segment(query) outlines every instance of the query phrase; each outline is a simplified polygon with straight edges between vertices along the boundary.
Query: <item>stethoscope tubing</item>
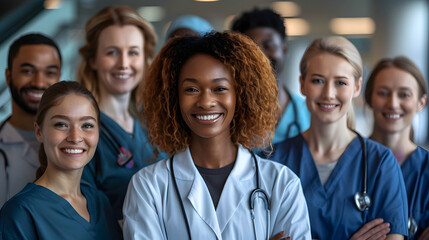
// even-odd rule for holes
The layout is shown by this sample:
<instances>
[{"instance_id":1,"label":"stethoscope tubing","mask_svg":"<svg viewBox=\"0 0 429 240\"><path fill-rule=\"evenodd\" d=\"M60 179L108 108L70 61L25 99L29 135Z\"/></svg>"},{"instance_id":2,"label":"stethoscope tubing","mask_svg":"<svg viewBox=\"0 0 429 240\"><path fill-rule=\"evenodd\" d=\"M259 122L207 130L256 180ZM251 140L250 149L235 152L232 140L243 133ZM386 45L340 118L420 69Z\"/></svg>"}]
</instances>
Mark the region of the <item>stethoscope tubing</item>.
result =
<instances>
[{"instance_id":1,"label":"stethoscope tubing","mask_svg":"<svg viewBox=\"0 0 429 240\"><path fill-rule=\"evenodd\" d=\"M256 172L256 177L257 189L252 190L251 194L249 198L249 206L251 213L251 217L254 229L255 239L257 240L256 226L254 210L254 201L258 198L263 199L267 213L266 217L267 219L267 225L266 232L267 240L269 239L270 221L270 204L268 194L264 190L260 188L259 169L259 165L255 155L252 151L248 150L251 154L254 161ZM174 161L174 153L170 159L170 164L171 174L176 194L177 194L180 204L182 215L184 218L187 231L190 240L192 239L190 227L185 209L177 184L175 177L173 161Z\"/></svg>"}]
</instances>

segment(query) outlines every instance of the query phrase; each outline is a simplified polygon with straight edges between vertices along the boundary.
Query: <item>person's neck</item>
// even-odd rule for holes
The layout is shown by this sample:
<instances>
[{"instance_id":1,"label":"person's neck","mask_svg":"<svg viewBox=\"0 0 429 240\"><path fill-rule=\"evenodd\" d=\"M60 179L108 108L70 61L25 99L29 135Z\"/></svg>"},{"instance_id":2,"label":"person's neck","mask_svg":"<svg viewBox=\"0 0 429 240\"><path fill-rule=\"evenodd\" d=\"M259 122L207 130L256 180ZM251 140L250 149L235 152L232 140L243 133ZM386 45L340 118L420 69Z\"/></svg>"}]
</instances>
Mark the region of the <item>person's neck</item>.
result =
<instances>
[{"instance_id":1,"label":"person's neck","mask_svg":"<svg viewBox=\"0 0 429 240\"><path fill-rule=\"evenodd\" d=\"M344 118L334 123L326 124L315 123L312 118L312 122L308 130L303 133L303 136L311 152L316 163L321 164L326 164L337 160L342 154L350 143L357 135L347 128L346 118Z\"/></svg>"},{"instance_id":2,"label":"person's neck","mask_svg":"<svg viewBox=\"0 0 429 240\"><path fill-rule=\"evenodd\" d=\"M8 121L10 124L16 128L29 131L35 130L34 129L35 114L31 114L25 111L21 108L14 102L12 104L12 114L9 120Z\"/></svg>"},{"instance_id":3,"label":"person's neck","mask_svg":"<svg viewBox=\"0 0 429 240\"><path fill-rule=\"evenodd\" d=\"M399 132L390 133L380 130L380 128L374 128L373 132L369 138L378 142L391 149L397 160L401 164L416 150L417 146L411 141L410 137L410 133L411 129L404 129L403 131Z\"/></svg>"},{"instance_id":4,"label":"person's neck","mask_svg":"<svg viewBox=\"0 0 429 240\"><path fill-rule=\"evenodd\" d=\"M78 197L81 196L80 183L82 173L83 169L67 173L53 169L50 169L48 165L48 168L42 176L33 183L40 185L49 189L65 199Z\"/></svg>"},{"instance_id":5,"label":"person's neck","mask_svg":"<svg viewBox=\"0 0 429 240\"><path fill-rule=\"evenodd\" d=\"M229 137L228 140L218 138L218 137L208 139L200 138L191 140L191 143L189 147L193 160L196 165L201 167L215 169L224 167L233 163L236 159L238 150L238 146L233 143Z\"/></svg>"},{"instance_id":6,"label":"person's neck","mask_svg":"<svg viewBox=\"0 0 429 240\"><path fill-rule=\"evenodd\" d=\"M279 100L281 115L280 113L279 118L280 120L282 116L285 111L290 100L290 97L286 90L286 86L284 86L284 84L278 80L277 79L277 84L279 92L278 95L278 100Z\"/></svg>"},{"instance_id":7,"label":"person's neck","mask_svg":"<svg viewBox=\"0 0 429 240\"><path fill-rule=\"evenodd\" d=\"M130 113L128 108L130 100L130 94L127 94L118 96L114 96L106 94L101 94L99 106L101 111L115 121L119 125L127 132L131 133L133 132L134 120Z\"/></svg>"}]
</instances>

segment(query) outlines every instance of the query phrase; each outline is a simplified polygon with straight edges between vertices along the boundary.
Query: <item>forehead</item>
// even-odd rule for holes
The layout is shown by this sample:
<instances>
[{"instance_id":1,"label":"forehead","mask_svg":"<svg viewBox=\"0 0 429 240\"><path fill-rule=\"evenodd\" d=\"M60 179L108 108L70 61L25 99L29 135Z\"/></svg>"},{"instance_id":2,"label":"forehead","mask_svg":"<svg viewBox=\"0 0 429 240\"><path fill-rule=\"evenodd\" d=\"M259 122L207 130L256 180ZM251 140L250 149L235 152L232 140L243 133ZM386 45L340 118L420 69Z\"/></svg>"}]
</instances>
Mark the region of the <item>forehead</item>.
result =
<instances>
[{"instance_id":1,"label":"forehead","mask_svg":"<svg viewBox=\"0 0 429 240\"><path fill-rule=\"evenodd\" d=\"M46 119L50 119L53 116L58 115L67 116L71 118L78 118L86 116L90 116L96 119L98 119L96 110L91 101L87 98L83 96L74 94L69 94L58 100L57 104L53 105L47 112L47 116Z\"/></svg>"},{"instance_id":2,"label":"forehead","mask_svg":"<svg viewBox=\"0 0 429 240\"><path fill-rule=\"evenodd\" d=\"M37 66L40 65L54 65L61 66L60 58L59 54L56 48L52 46L43 44L36 44L34 45L24 45L20 47L17 54L13 60L13 64L20 64L23 62L27 62Z\"/></svg>"},{"instance_id":3,"label":"forehead","mask_svg":"<svg viewBox=\"0 0 429 240\"><path fill-rule=\"evenodd\" d=\"M339 56L329 53L320 53L308 59L308 66L307 75L315 74L330 75L342 75L344 76L353 75L354 70L352 65L345 59Z\"/></svg>"},{"instance_id":4,"label":"forehead","mask_svg":"<svg viewBox=\"0 0 429 240\"><path fill-rule=\"evenodd\" d=\"M143 33L139 28L133 25L126 25L122 26L116 25L111 25L102 30L100 34L98 42L100 47L119 46L135 46L140 47L144 44L144 40Z\"/></svg>"},{"instance_id":5,"label":"forehead","mask_svg":"<svg viewBox=\"0 0 429 240\"><path fill-rule=\"evenodd\" d=\"M376 76L375 79L375 87L380 86L401 87L406 87L418 90L418 84L416 79L408 72L393 66L382 69Z\"/></svg>"},{"instance_id":6,"label":"forehead","mask_svg":"<svg viewBox=\"0 0 429 240\"><path fill-rule=\"evenodd\" d=\"M255 41L260 41L264 40L273 39L281 41L281 37L279 33L274 29L269 27L256 27L258 28L253 28L245 32L245 34Z\"/></svg>"},{"instance_id":7,"label":"forehead","mask_svg":"<svg viewBox=\"0 0 429 240\"><path fill-rule=\"evenodd\" d=\"M192 78L199 79L208 78L212 79L217 78L226 78L231 79L231 74L229 69L220 61L214 57L210 55L206 54L196 54L188 59L183 65L180 72L179 77L180 79L187 78Z\"/></svg>"}]
</instances>

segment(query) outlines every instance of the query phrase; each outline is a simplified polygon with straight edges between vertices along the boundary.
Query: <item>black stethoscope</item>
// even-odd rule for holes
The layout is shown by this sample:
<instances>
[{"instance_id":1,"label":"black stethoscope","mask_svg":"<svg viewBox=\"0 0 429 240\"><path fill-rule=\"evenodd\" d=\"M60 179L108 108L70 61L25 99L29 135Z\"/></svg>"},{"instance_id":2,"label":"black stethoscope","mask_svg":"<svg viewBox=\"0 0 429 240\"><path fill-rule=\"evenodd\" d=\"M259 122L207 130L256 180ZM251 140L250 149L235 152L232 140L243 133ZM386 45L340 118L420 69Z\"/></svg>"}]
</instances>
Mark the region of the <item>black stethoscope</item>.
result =
<instances>
[{"instance_id":1,"label":"black stethoscope","mask_svg":"<svg viewBox=\"0 0 429 240\"><path fill-rule=\"evenodd\" d=\"M256 177L257 187L251 193L249 199L249 207L251 212L251 216L253 224L255 239L257 240L256 227L255 216L254 212L255 200L259 198L263 200L267 214L267 224L266 233L267 239L269 239L270 217L270 202L267 194L264 190L260 188L259 171L259 165L255 155L252 151L248 151L252 154L256 170ZM174 154L170 161L170 165L171 173L175 189L175 191L178 196L180 203L182 213L185 220L187 231L190 240L191 238L191 234L190 227L183 203L176 181L174 171L173 164Z\"/></svg>"},{"instance_id":2,"label":"black stethoscope","mask_svg":"<svg viewBox=\"0 0 429 240\"><path fill-rule=\"evenodd\" d=\"M352 129L351 129L358 137L360 142L362 146L362 165L363 163L362 171L363 179L362 188L362 192L356 192L354 196L355 204L358 210L363 211L367 210L371 205L371 199L367 192L367 181L368 177L367 162L366 149L364 141L361 135L356 131Z\"/></svg>"},{"instance_id":3,"label":"black stethoscope","mask_svg":"<svg viewBox=\"0 0 429 240\"><path fill-rule=\"evenodd\" d=\"M367 193L367 180L368 176L367 171L368 173L367 166L367 162L366 149L362 136L358 133L355 130L351 129L357 135L362 146L363 154L363 158L362 156L363 162L363 174L364 178L363 181L362 192L357 192L354 196L355 203L357 208L361 211L364 211L368 209L371 205L371 199L369 195ZM414 198L413 198L411 203L409 206L409 213L408 224L409 238L413 237L417 231L418 227L417 223L413 217L412 216L412 207L414 203Z\"/></svg>"},{"instance_id":4,"label":"black stethoscope","mask_svg":"<svg viewBox=\"0 0 429 240\"><path fill-rule=\"evenodd\" d=\"M4 160L4 164L6 180L6 196L10 195L9 194L9 175L8 168L9 164L8 163L8 159L6 154L4 150L0 148L0 153L2 156ZM11 117L10 115L8 118L4 120L0 126L0 133L6 123Z\"/></svg>"},{"instance_id":5,"label":"black stethoscope","mask_svg":"<svg viewBox=\"0 0 429 240\"><path fill-rule=\"evenodd\" d=\"M129 169L133 168L134 164L133 157L132 153L127 149L121 146L119 142L112 133L104 124L104 123L100 121L101 129L106 135L108 139L119 151L117 160L117 164L122 167L124 166Z\"/></svg>"}]
</instances>

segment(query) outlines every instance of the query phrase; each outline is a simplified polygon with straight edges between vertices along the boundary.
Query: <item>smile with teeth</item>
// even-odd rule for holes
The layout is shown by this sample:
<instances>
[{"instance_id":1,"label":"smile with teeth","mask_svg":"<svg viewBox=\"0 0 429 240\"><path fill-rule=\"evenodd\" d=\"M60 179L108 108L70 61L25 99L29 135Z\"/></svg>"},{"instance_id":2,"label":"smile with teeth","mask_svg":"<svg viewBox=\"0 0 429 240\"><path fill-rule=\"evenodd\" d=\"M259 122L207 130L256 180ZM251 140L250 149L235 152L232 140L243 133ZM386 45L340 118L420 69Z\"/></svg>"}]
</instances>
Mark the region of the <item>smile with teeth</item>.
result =
<instances>
[{"instance_id":1,"label":"smile with teeth","mask_svg":"<svg viewBox=\"0 0 429 240\"><path fill-rule=\"evenodd\" d=\"M332 104L319 104L320 106L327 109L331 109L337 106L338 105Z\"/></svg>"},{"instance_id":2,"label":"smile with teeth","mask_svg":"<svg viewBox=\"0 0 429 240\"><path fill-rule=\"evenodd\" d=\"M399 114L383 114L386 118L394 119L398 119L402 116Z\"/></svg>"},{"instance_id":3,"label":"smile with teeth","mask_svg":"<svg viewBox=\"0 0 429 240\"><path fill-rule=\"evenodd\" d=\"M206 121L213 120L219 117L222 114L212 114L208 115L195 115L195 116L197 119Z\"/></svg>"},{"instance_id":4,"label":"smile with teeth","mask_svg":"<svg viewBox=\"0 0 429 240\"><path fill-rule=\"evenodd\" d=\"M70 154L78 154L83 152L85 150L81 149L72 149L66 148L61 150L64 152Z\"/></svg>"},{"instance_id":5,"label":"smile with teeth","mask_svg":"<svg viewBox=\"0 0 429 240\"><path fill-rule=\"evenodd\" d=\"M114 74L114 77L120 79L127 79L131 77L131 74Z\"/></svg>"},{"instance_id":6,"label":"smile with teeth","mask_svg":"<svg viewBox=\"0 0 429 240\"><path fill-rule=\"evenodd\" d=\"M43 92L37 91L39 92L27 91L27 94L32 97L35 98L41 98L43 94Z\"/></svg>"}]
</instances>

